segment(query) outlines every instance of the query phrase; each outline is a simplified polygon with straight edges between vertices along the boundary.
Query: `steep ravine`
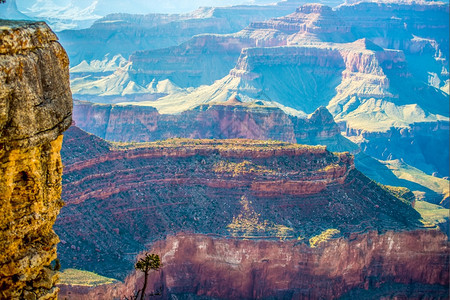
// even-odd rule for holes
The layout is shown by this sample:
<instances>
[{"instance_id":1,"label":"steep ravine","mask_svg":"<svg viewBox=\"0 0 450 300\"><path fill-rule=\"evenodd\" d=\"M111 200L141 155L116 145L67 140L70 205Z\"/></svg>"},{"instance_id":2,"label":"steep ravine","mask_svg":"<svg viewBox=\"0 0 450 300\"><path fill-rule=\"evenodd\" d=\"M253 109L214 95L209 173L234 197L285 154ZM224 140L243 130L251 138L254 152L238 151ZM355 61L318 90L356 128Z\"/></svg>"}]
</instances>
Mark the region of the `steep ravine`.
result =
<instances>
[{"instance_id":1,"label":"steep ravine","mask_svg":"<svg viewBox=\"0 0 450 300\"><path fill-rule=\"evenodd\" d=\"M62 143L62 132L70 126L72 113L72 100L69 83L68 58L53 32L43 23L16 22L0 20L0 206L1 215L0 220L0 299L56 299L58 288L54 287L57 276L50 263L56 258L56 245L59 240L52 227L63 203L61 199L61 185L62 166L60 151Z\"/></svg>"}]
</instances>

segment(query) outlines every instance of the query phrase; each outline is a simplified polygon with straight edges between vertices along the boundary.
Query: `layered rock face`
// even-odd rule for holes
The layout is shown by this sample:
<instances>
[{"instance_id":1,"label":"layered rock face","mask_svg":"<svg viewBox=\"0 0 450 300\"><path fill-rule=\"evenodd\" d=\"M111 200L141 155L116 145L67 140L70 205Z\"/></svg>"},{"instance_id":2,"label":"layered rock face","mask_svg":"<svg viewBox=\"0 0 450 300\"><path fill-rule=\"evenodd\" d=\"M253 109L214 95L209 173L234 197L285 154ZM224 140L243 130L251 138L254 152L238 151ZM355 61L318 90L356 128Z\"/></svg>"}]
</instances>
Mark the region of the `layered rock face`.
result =
<instances>
[{"instance_id":1,"label":"layered rock face","mask_svg":"<svg viewBox=\"0 0 450 300\"><path fill-rule=\"evenodd\" d=\"M2 213L0 220L0 299L56 299L57 290L54 286L57 277L50 264L56 257L56 245L59 240L52 228L63 202L61 198L61 185L62 165L60 155L62 140L62 132L71 125L72 100L69 86L68 59L66 53L57 41L57 38L44 23L33 23L4 21L0 20L0 104L0 209Z\"/></svg>"},{"instance_id":2,"label":"layered rock face","mask_svg":"<svg viewBox=\"0 0 450 300\"><path fill-rule=\"evenodd\" d=\"M421 299L445 299L448 295L449 266L446 237L442 233L434 231L413 231L409 232L378 234L374 232L362 234L350 240L336 239L312 248L294 241L281 242L227 239L203 235L183 234L176 235L154 245L151 251L161 255L164 267L161 272L150 273L149 290L154 291L163 287L162 299L193 299L341 299ZM143 274L134 273L126 279L125 283L95 288L72 288L62 287L62 294L79 299L118 299L126 295L131 295L142 286Z\"/></svg>"},{"instance_id":3,"label":"layered rock face","mask_svg":"<svg viewBox=\"0 0 450 300\"><path fill-rule=\"evenodd\" d=\"M96 22L91 28L80 31L64 31L60 33L63 45L67 48L73 65L71 71L73 92L83 99L103 103L112 103L129 100L151 100L177 91L179 89L167 90L154 87L160 82L169 81L177 87L186 87L210 84L215 80L228 74L238 58L242 48L256 46L255 39L242 39L220 34L228 34L236 32L244 28L254 21L261 21L293 12L300 3L296 1L286 1L281 4L262 6L236 6L220 8L202 8L189 14L179 15L136 15L118 14L110 15ZM111 74L112 68L104 69L101 62L106 60L108 65L114 65L113 61L120 55L127 58L131 55L130 64L125 67L116 68L117 72ZM153 94L152 98L145 94Z\"/></svg>"},{"instance_id":4,"label":"layered rock face","mask_svg":"<svg viewBox=\"0 0 450 300\"><path fill-rule=\"evenodd\" d=\"M287 43L289 44L301 37L309 34L316 35L321 39L325 39L331 42L332 41L341 42L352 38L350 25L340 18L339 11L333 11L331 7L316 3L304 5L296 9L295 13L279 18L275 18L267 21L259 22L254 22L242 32L248 31L248 32L261 30L265 31L274 30L281 32L289 36Z\"/></svg>"},{"instance_id":5,"label":"layered rock face","mask_svg":"<svg viewBox=\"0 0 450 300\"><path fill-rule=\"evenodd\" d=\"M439 90L443 85L442 81L435 86L429 83L425 75L429 73L424 66L446 71L433 63L445 61L445 55L440 59L437 50L412 53L410 49L403 47L404 51L383 49L366 38L351 43L315 43L303 45L263 48L249 48L242 51L235 68L231 70L228 76L207 87L200 87L188 94L183 93L170 95L146 104L156 107L161 113L174 113L194 107L201 101L226 101L230 93L238 93L242 99L260 99L277 102L285 106L311 113L320 105L326 105L336 120L354 141L367 149L367 153L379 159L386 159L390 156L403 158L414 166L423 170L430 175L436 172L448 177L448 171L441 166L447 165L448 150L443 156L436 156L435 151L420 149L412 154L407 143L394 145L385 139L390 135L389 131L414 131L416 136L423 137L423 144L432 143L440 146L448 143L448 95ZM430 164L431 168L427 166L436 157L443 158ZM434 128L431 137L428 128ZM417 61L421 61L422 67L418 68ZM431 58L431 64L426 63Z\"/></svg>"},{"instance_id":6,"label":"layered rock face","mask_svg":"<svg viewBox=\"0 0 450 300\"><path fill-rule=\"evenodd\" d=\"M274 140L304 144L315 145L319 144L326 145L334 151L352 148L351 143L341 136L339 128L326 108L322 107L318 109L308 118L302 118L286 114L279 108L266 105L262 102L252 103L243 103L233 97L224 103L202 105L177 115L169 115L159 114L155 108L146 106L99 105L86 102L75 102L74 111L74 119L77 126L106 140L122 142L146 142L178 137L183 138L215 138L219 139L230 138L241 138L267 140Z\"/></svg>"},{"instance_id":7,"label":"layered rock face","mask_svg":"<svg viewBox=\"0 0 450 300\"><path fill-rule=\"evenodd\" d=\"M109 53L113 56L118 54L127 57L135 51L155 49L166 47L175 46L186 41L195 35L209 33L225 34L236 32L244 28L254 21L261 21L291 13L302 2L298 1L288 1L285 5L249 6L234 6L218 8L204 7L187 14L151 14L145 15L111 14L95 22L90 28L82 30L68 30L60 32L61 42L67 50L70 57L72 66L78 65L84 60L89 61L102 58Z\"/></svg>"},{"instance_id":8,"label":"layered rock face","mask_svg":"<svg viewBox=\"0 0 450 300\"><path fill-rule=\"evenodd\" d=\"M421 41L416 39L409 40L414 36L426 39L438 46L438 56L448 59L449 48L448 41L448 32L449 8L448 3L439 3L435 6L434 3L392 3L386 4L378 3L362 2L362 3L343 5L339 7L339 14L346 22L352 26L354 35L358 38L367 37L383 48L404 50L406 52L419 52L424 50L419 48L416 43ZM378 28L377 32L373 32L373 28Z\"/></svg>"},{"instance_id":9,"label":"layered rock face","mask_svg":"<svg viewBox=\"0 0 450 300\"><path fill-rule=\"evenodd\" d=\"M129 72L132 81L144 86L146 86L153 81L157 82L168 79L177 86L183 88L192 87L196 87L207 84L211 84L216 80L221 78L227 75L230 69L234 67L242 49L256 46L254 39L242 39L231 36L209 35L199 35L180 45L162 49L147 51L140 51L135 53L129 58L132 65Z\"/></svg>"},{"instance_id":10,"label":"layered rock face","mask_svg":"<svg viewBox=\"0 0 450 300\"><path fill-rule=\"evenodd\" d=\"M410 143L439 145L433 149L442 149L448 142L448 96L441 92L417 80L408 66L405 54L400 51L384 50L365 38L352 43L346 44L320 44L305 46L292 46L244 49L235 67L225 79L219 81L208 87L201 87L188 95L182 94L169 96L148 103L164 113L175 113L194 106L205 99L218 102L226 100L230 93L237 93L243 98L271 100L310 113L314 111L318 105L326 105L348 136L371 155L379 159L403 158L412 165L430 174L437 172L443 176L448 176L447 164L448 150L442 155L437 156L431 147L418 147L416 151L411 151ZM410 132L408 141L395 144L388 139L396 134L391 132ZM420 137L421 141L413 141L415 136Z\"/></svg>"},{"instance_id":11,"label":"layered rock face","mask_svg":"<svg viewBox=\"0 0 450 300\"><path fill-rule=\"evenodd\" d=\"M369 39L381 48L401 50L408 56L408 61L417 77L435 88L444 88L448 81L448 43L448 5L436 3L428 4L405 3L392 5L385 3L358 3L351 5L342 5L335 10L320 4L307 4L297 9L295 13L265 21L256 21L237 33L225 35L208 34L193 38L179 45L164 49L142 51L134 54L131 58L132 66L130 70L132 82L144 87L154 80L159 81L168 79L181 87L197 87L203 84L210 84L226 75L238 58L242 49L252 47L263 47L307 45L323 42L348 43L361 39ZM212 65L216 66L211 70Z\"/></svg>"},{"instance_id":12,"label":"layered rock face","mask_svg":"<svg viewBox=\"0 0 450 300\"><path fill-rule=\"evenodd\" d=\"M329 229L347 237L355 233L370 230L397 230L417 228L419 215L412 207L402 202L354 169L352 157L348 153L332 154L322 146L306 146L270 141L240 140L189 140L179 139L143 144L118 144L114 146L73 126L66 133L62 154L65 167L63 182L63 198L66 202L55 228L62 241L59 247L59 253L64 266L94 271L101 274L122 279L132 268L134 256L149 243L163 238L167 235L183 231L249 238L268 239L301 239L305 241Z\"/></svg>"}]
</instances>

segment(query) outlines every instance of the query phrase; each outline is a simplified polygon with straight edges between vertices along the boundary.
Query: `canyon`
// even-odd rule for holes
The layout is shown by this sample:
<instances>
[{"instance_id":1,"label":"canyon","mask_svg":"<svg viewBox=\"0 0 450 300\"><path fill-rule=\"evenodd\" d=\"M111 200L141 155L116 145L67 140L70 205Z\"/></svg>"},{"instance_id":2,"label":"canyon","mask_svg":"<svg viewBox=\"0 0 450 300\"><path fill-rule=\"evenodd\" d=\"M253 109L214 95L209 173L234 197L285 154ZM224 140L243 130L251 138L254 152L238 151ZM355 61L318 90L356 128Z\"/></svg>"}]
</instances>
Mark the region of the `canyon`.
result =
<instances>
[{"instance_id":1,"label":"canyon","mask_svg":"<svg viewBox=\"0 0 450 300\"><path fill-rule=\"evenodd\" d=\"M201 105L225 102L235 94L245 103L264 102L280 108L288 115L303 116L313 113L319 106L325 106L333 116L344 135L368 154L379 160L402 159L408 164L430 175L446 178L449 174L447 161L448 153L446 145L449 141L448 74L448 5L441 3L358 3L341 5L333 9L320 4L305 4L289 15L262 21L255 21L239 32L227 34L204 34L195 36L181 44L166 48L137 51L121 67L98 80L76 78L72 80L72 87L78 99L109 103L153 107L162 115L185 113ZM395 144L391 140L395 137L401 137L401 142ZM436 149L444 149L444 155L436 155ZM411 142L415 150L410 152ZM424 145L436 145L433 149Z\"/></svg>"},{"instance_id":2,"label":"canyon","mask_svg":"<svg viewBox=\"0 0 450 300\"><path fill-rule=\"evenodd\" d=\"M430 219L416 207L424 204L417 190L404 189L407 176L398 175L411 165L422 178L433 177L439 189L448 183L448 125L448 69L448 23L448 6L438 3L379 3L345 4L334 9L318 4L303 5L290 15L259 22L269 14L282 12L281 4L261 8L256 16L250 7L203 9L188 15L111 15L92 27L120 34L119 28L126 27L142 41L149 36L139 34L154 29L155 37L186 23L184 42L177 40L171 48L136 51L129 60L116 54L78 65L78 78L106 75L121 84L119 96L152 90L145 102L103 104L75 101L73 114L69 78L69 59L54 33L43 23L0 21L0 204L3 215L0 219L0 299L57 299L83 299L119 299L133 294L143 283L143 274L133 270L134 262L149 250L162 256L163 270L150 274L149 290L160 291L163 299L276 299L283 298L306 299L334 298L353 299L379 298L444 299L449 297L448 217ZM60 260L63 269L75 268L122 280L97 287L57 285ZM448 207L448 188L430 202ZM196 30L220 30L229 25L225 32L192 36ZM360 170L385 180L380 184L365 176ZM215 64L218 68L202 74L201 70ZM220 18L233 15L229 24ZM402 33L392 36L392 30Z\"/></svg>"},{"instance_id":3,"label":"canyon","mask_svg":"<svg viewBox=\"0 0 450 300\"><path fill-rule=\"evenodd\" d=\"M56 299L58 290L55 286L58 277L54 261L57 257L56 246L59 240L52 227L63 204L61 197L61 188L62 164L60 154L63 131L71 125L72 99L69 86L69 69L68 58L64 50L58 42L56 36L45 23L17 22L0 20L0 111L0 209L2 213L0 220L0 299Z\"/></svg>"},{"instance_id":4,"label":"canyon","mask_svg":"<svg viewBox=\"0 0 450 300\"><path fill-rule=\"evenodd\" d=\"M119 142L145 142L177 137L188 138L246 138L266 140L275 140L312 145L326 145L330 151L349 151L356 154L356 164L371 178L386 185L401 186L424 193L427 201L438 204L445 198L448 191L448 180L441 178L448 173L446 146L448 142L448 122L435 122L413 123L409 128L391 128L387 132L379 131L353 130L337 124L326 108L322 107L309 115L293 115L267 101L241 102L237 96L233 95L227 101L203 104L177 114L160 114L157 109L148 106L97 104L75 100L74 115L77 126L104 139ZM384 165L384 161L400 160L405 166L402 180ZM410 172L408 164L422 170L421 181L415 172ZM435 154L439 149L443 149L440 156ZM363 151L359 155L359 146ZM367 155L378 158L381 162ZM343 136L340 131L344 129Z\"/></svg>"},{"instance_id":5,"label":"canyon","mask_svg":"<svg viewBox=\"0 0 450 300\"><path fill-rule=\"evenodd\" d=\"M130 67L125 71L130 77L124 78L122 72L103 78L97 83L102 83L111 89L115 78L120 77L124 80L122 89L110 92L88 88L96 82L91 78L72 82L76 95L98 95L143 93L151 82L169 80L180 88L197 87L203 84L211 84L227 75L237 62L243 49L282 46L304 46L325 43L351 43L361 39L367 39L383 49L391 49L400 51L415 77L434 87L448 92L448 5L441 3L397 3L393 6L389 3L363 3L340 5L333 10L329 7L319 4L308 4L301 6L294 12L288 15L268 20L255 20L245 28L235 33L220 34L216 31L198 35L166 47L162 42L157 48L151 47L143 48L130 56ZM123 91L128 83L136 86L134 91ZM96 59L101 60L104 55L98 55ZM121 52L111 51L112 55ZM421 28L415 24L424 24ZM381 28L378 24L384 24Z\"/></svg>"},{"instance_id":6,"label":"canyon","mask_svg":"<svg viewBox=\"0 0 450 300\"><path fill-rule=\"evenodd\" d=\"M88 63L94 60L101 60L107 53L112 57L119 54L128 59L131 54L140 50L146 50L174 46L186 41L196 35L203 34L227 34L239 31L254 21L261 21L290 13L299 5L301 5L301 1L292 0L270 5L243 5L224 7L201 7L193 12L182 14L149 14L143 15L120 13L110 14L98 20L89 28L78 30L64 30L58 33L62 43L71 59L71 67L76 66L83 62Z\"/></svg>"},{"instance_id":7,"label":"canyon","mask_svg":"<svg viewBox=\"0 0 450 300\"><path fill-rule=\"evenodd\" d=\"M306 241L328 229L337 229L340 236L347 237L367 231L411 230L424 227L417 212L411 206L411 202L402 202L391 194L388 188L380 186L355 169L352 156L347 153L331 153L323 146L308 146L275 141L233 140L172 139L147 143L109 143L72 125L66 133L62 153L64 169L62 198L66 203L54 227L61 239L58 251L63 266L98 272L103 275L123 279L132 268L134 257L148 245L169 235L185 232L263 239L298 239Z\"/></svg>"},{"instance_id":8,"label":"canyon","mask_svg":"<svg viewBox=\"0 0 450 300\"><path fill-rule=\"evenodd\" d=\"M298 299L339 298L430 298L445 299L448 295L448 236L436 226L423 220L414 208L414 195L401 189L376 184L356 169L350 153L331 153L323 146L308 146L276 141L201 139L182 138L143 143L108 142L73 125L66 133L62 154L65 167L63 197L66 203L54 228L62 240L58 252L63 266L91 271L117 279L122 282L96 286L60 285L60 297L70 299L120 299L134 294L143 284L143 274L132 270L135 259L147 251L161 255L163 270L149 274L149 290L160 292L163 299L220 299L291 298ZM98 105L111 113L115 106ZM133 107L118 107L122 114ZM329 115L325 108L317 116Z\"/></svg>"}]
</instances>

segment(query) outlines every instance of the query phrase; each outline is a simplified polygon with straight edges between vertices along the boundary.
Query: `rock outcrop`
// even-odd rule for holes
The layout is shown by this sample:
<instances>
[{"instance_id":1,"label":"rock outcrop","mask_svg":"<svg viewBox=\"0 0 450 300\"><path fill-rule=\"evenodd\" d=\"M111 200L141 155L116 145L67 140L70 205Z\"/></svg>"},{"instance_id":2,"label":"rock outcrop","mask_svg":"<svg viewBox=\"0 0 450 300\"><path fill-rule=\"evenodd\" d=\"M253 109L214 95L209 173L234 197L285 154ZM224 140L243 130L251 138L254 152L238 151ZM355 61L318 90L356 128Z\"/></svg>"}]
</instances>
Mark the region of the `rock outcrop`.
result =
<instances>
[{"instance_id":1,"label":"rock outcrop","mask_svg":"<svg viewBox=\"0 0 450 300\"><path fill-rule=\"evenodd\" d=\"M149 243L163 239L166 235L184 231L246 238L269 239L302 239L306 241L328 229L338 230L340 236L349 237L353 234L373 230L405 230L420 227L419 215L413 208L394 197L354 168L352 156L347 153L331 153L323 146L309 146L272 141L238 140L193 140L177 139L160 142L127 144L123 143L112 144L72 126L66 133L62 153L65 169L63 179L63 198L66 203L54 228L62 240L58 250L63 266L93 271L113 278L123 278L132 269L133 257Z\"/></svg>"},{"instance_id":2,"label":"rock outcrop","mask_svg":"<svg viewBox=\"0 0 450 300\"><path fill-rule=\"evenodd\" d=\"M227 102L201 105L177 115L159 114L155 108L147 106L133 106L97 104L86 102L76 101L74 107L74 119L78 127L99 137L110 141L125 142L147 142L172 138L225 139L232 138L240 138L266 140L273 140L312 145L326 145L333 151L351 150L357 147L341 136L339 128L326 108L321 107L308 117L298 117L287 114L280 109L262 101L251 103L246 103L228 100Z\"/></svg>"},{"instance_id":3,"label":"rock outcrop","mask_svg":"<svg viewBox=\"0 0 450 300\"><path fill-rule=\"evenodd\" d=\"M448 245L445 234L435 231L418 230L409 232L389 232L382 234L371 232L355 236L349 240L341 238L332 240L313 248L295 241L261 241L228 239L203 235L179 234L153 245L151 251L162 256L163 269L159 272L151 273L149 277L149 292L162 288L162 299L181 299L317 299L444 299L448 297L449 263ZM125 283L101 286L96 288L80 288L62 287L62 294L72 299L118 299L126 295L131 295L142 286L143 274L135 273L126 279Z\"/></svg>"},{"instance_id":4,"label":"rock outcrop","mask_svg":"<svg viewBox=\"0 0 450 300\"><path fill-rule=\"evenodd\" d=\"M56 299L57 289L54 285L57 277L50 264L56 257L56 246L58 239L52 228L63 202L61 198L61 188L62 164L60 156L62 141L62 132L71 125L72 99L69 86L68 58L53 32L43 23L36 23L5 21L0 20L0 206L2 214L0 220L0 299Z\"/></svg>"},{"instance_id":5,"label":"rock outcrop","mask_svg":"<svg viewBox=\"0 0 450 300\"><path fill-rule=\"evenodd\" d=\"M448 4L434 2L420 3L407 1L400 3L360 3L343 5L334 9L318 4L306 4L289 15L265 21L256 21L241 31L231 34L208 34L197 36L177 46L156 50L142 51L133 55L127 68L99 81L94 80L87 85L77 81L72 83L82 99L92 100L96 93L123 95L101 100L120 102L129 99L128 104L156 107L160 114L183 114L201 105L226 101L231 95L238 94L244 102L266 101L275 102L288 114L295 114L291 108L311 114L320 106L326 106L347 136L367 153L380 160L401 159L429 175L448 177L448 141L448 118L450 114L448 104L449 11ZM230 123L229 128L242 128L239 117L234 124ZM397 144L391 137L408 135ZM210 85L184 89L179 87ZM134 128L143 126L134 123ZM234 69L229 70L234 61Z\"/></svg>"}]
</instances>

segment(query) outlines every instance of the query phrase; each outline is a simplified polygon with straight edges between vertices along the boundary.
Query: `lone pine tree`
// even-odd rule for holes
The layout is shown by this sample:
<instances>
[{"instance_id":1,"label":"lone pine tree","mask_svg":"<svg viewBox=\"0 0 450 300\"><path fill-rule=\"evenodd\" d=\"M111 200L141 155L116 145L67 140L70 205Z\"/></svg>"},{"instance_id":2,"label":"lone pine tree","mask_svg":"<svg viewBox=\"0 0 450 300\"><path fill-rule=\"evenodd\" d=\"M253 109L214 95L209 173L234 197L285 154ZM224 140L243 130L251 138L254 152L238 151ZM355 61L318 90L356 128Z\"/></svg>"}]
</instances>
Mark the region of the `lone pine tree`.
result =
<instances>
[{"instance_id":1,"label":"lone pine tree","mask_svg":"<svg viewBox=\"0 0 450 300\"><path fill-rule=\"evenodd\" d=\"M147 288L147 283L148 275L151 270L159 270L162 266L159 255L146 253L144 257L138 260L135 265L135 269L144 272L144 281L142 289L138 290L135 295L129 298L125 296L125 300L138 300L136 299L144 300L146 288ZM149 294L149 296L153 296L160 295L162 291L162 286L160 289Z\"/></svg>"}]
</instances>

